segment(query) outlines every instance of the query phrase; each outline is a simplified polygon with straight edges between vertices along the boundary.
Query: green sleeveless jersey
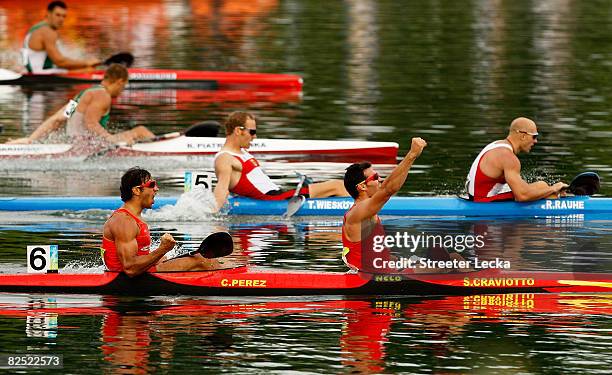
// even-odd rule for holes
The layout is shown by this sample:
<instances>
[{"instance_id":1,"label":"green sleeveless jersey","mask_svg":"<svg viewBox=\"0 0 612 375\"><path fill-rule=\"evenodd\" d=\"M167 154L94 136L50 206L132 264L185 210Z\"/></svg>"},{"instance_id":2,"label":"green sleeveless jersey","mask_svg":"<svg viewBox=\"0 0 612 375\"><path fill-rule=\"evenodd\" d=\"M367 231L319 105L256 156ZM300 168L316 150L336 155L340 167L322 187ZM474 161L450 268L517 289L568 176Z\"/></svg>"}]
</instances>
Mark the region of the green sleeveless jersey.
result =
<instances>
[{"instance_id":1,"label":"green sleeveless jersey","mask_svg":"<svg viewBox=\"0 0 612 375\"><path fill-rule=\"evenodd\" d=\"M81 98L86 92L95 90L104 89L103 85L95 85L79 92L68 104L64 113L67 118L72 117ZM106 129L108 123L110 119L110 108L102 117L99 122Z\"/></svg>"},{"instance_id":2,"label":"green sleeveless jersey","mask_svg":"<svg viewBox=\"0 0 612 375\"><path fill-rule=\"evenodd\" d=\"M22 50L23 56L23 63L26 68L30 73L35 72L43 71L49 69L57 68L45 51L35 51L29 48L29 42L33 32L40 28L48 25L45 21L41 21L29 29L25 37Z\"/></svg>"}]
</instances>

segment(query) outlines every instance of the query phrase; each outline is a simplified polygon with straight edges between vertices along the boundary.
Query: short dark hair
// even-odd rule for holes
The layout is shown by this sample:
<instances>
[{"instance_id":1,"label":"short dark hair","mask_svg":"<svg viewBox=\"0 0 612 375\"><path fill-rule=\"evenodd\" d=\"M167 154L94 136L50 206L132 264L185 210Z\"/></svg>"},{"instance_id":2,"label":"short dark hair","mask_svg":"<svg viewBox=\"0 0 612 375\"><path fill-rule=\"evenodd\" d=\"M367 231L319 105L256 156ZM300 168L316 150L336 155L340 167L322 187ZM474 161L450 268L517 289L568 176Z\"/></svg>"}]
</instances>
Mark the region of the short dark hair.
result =
<instances>
[{"instance_id":1,"label":"short dark hair","mask_svg":"<svg viewBox=\"0 0 612 375\"><path fill-rule=\"evenodd\" d=\"M373 165L369 162L365 161L360 163L355 163L349 166L346 170L344 178L344 184L345 188L350 195L355 199L359 196L359 192L357 188L357 185L362 182L366 179L364 171Z\"/></svg>"},{"instance_id":2,"label":"short dark hair","mask_svg":"<svg viewBox=\"0 0 612 375\"><path fill-rule=\"evenodd\" d=\"M112 63L106 70L104 74L104 79L111 81L109 82L114 82L121 79L128 80L128 70L124 65L116 63Z\"/></svg>"},{"instance_id":3,"label":"short dark hair","mask_svg":"<svg viewBox=\"0 0 612 375\"><path fill-rule=\"evenodd\" d=\"M52 12L56 6L64 9L67 10L67 5L62 1L53 1L48 4L47 9L48 12Z\"/></svg>"},{"instance_id":4,"label":"short dark hair","mask_svg":"<svg viewBox=\"0 0 612 375\"><path fill-rule=\"evenodd\" d=\"M247 119L255 120L255 116L251 113L239 111L235 111L230 114L226 119L224 124L226 135L229 135L233 133L234 129L238 127L245 126Z\"/></svg>"},{"instance_id":5,"label":"short dark hair","mask_svg":"<svg viewBox=\"0 0 612 375\"><path fill-rule=\"evenodd\" d=\"M132 168L131 168L124 173L121 179L121 184L120 188L121 196L121 200L124 202L131 200L133 195L132 192L132 188L140 185L146 181L151 178L151 174L146 170L137 166Z\"/></svg>"}]
</instances>

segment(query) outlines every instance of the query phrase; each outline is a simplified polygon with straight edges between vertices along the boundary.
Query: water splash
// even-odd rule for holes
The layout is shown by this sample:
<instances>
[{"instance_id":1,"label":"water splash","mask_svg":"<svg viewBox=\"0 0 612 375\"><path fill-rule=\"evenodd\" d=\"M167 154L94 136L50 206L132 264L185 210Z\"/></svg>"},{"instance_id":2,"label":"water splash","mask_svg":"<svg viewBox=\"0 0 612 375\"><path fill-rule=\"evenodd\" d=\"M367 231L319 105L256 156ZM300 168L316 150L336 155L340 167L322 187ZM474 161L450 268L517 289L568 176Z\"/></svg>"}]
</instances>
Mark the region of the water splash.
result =
<instances>
[{"instance_id":1,"label":"water splash","mask_svg":"<svg viewBox=\"0 0 612 375\"><path fill-rule=\"evenodd\" d=\"M91 274L100 274L104 273L105 266L101 264L101 260L97 261L91 261L75 260L67 263L60 271L60 273L68 273Z\"/></svg>"},{"instance_id":2,"label":"water splash","mask_svg":"<svg viewBox=\"0 0 612 375\"><path fill-rule=\"evenodd\" d=\"M153 211L149 210L143 213L144 220L159 221L192 221L209 220L214 211L216 203L212 191L201 186L197 185L190 191L182 194L175 205L167 205Z\"/></svg>"}]
</instances>

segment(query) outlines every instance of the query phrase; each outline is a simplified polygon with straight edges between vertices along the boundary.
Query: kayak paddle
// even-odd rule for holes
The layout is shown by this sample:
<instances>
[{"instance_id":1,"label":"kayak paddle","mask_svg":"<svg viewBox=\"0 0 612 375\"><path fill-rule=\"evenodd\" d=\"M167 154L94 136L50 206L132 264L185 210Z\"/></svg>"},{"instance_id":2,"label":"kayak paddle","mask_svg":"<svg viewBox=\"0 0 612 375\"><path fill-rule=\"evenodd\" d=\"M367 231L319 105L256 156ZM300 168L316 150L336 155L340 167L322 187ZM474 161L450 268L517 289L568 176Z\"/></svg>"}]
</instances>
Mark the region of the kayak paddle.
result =
<instances>
[{"instance_id":1,"label":"kayak paddle","mask_svg":"<svg viewBox=\"0 0 612 375\"><path fill-rule=\"evenodd\" d=\"M114 63L122 64L123 65L128 68L131 67L134 61L134 57L131 53L127 52L122 52L111 56L103 62L103 66L104 65L108 66Z\"/></svg>"},{"instance_id":2,"label":"kayak paddle","mask_svg":"<svg viewBox=\"0 0 612 375\"><path fill-rule=\"evenodd\" d=\"M230 234L226 232L215 232L206 237L199 246L198 249L165 261L166 262L173 259L177 259L189 256L193 256L199 253L205 258L210 259L222 257L230 255L233 251L233 240Z\"/></svg>"},{"instance_id":3,"label":"kayak paddle","mask_svg":"<svg viewBox=\"0 0 612 375\"><path fill-rule=\"evenodd\" d=\"M590 196L598 193L600 189L600 178L598 174L594 172L584 172L577 175L571 182L568 188L565 189L565 191L578 196ZM466 200L472 200L469 198L467 198L461 195L458 195L459 198Z\"/></svg>"},{"instance_id":4,"label":"kayak paddle","mask_svg":"<svg viewBox=\"0 0 612 375\"><path fill-rule=\"evenodd\" d=\"M207 120L192 125L185 130L181 132L174 132L160 135L148 141L143 142L150 142L180 137L180 136L195 137L217 137L219 130L220 126L219 122L212 120Z\"/></svg>"},{"instance_id":5,"label":"kayak paddle","mask_svg":"<svg viewBox=\"0 0 612 375\"><path fill-rule=\"evenodd\" d=\"M160 135L148 140L136 142L139 143L148 143L163 140L177 138L181 136L194 137L216 137L218 134L220 126L219 122L212 120L207 120L192 125L184 131L180 132L173 132ZM84 160L88 160L96 158L106 154L107 153L120 147L127 146L126 142L121 142L119 143L113 144L87 156Z\"/></svg>"},{"instance_id":6,"label":"kayak paddle","mask_svg":"<svg viewBox=\"0 0 612 375\"><path fill-rule=\"evenodd\" d=\"M586 195L590 196L595 194L599 192L600 186L600 178L597 173L593 172L584 172L577 175L571 182L569 186L566 190L571 193L575 195Z\"/></svg>"},{"instance_id":7,"label":"kayak paddle","mask_svg":"<svg viewBox=\"0 0 612 375\"><path fill-rule=\"evenodd\" d=\"M286 212L281 216L284 218L288 218L294 215L304 204L306 199L303 195L299 195L301 189L307 177L307 176L300 173L296 172L299 178L299 182L295 190L293 197L289 200L287 204L287 208Z\"/></svg>"}]
</instances>

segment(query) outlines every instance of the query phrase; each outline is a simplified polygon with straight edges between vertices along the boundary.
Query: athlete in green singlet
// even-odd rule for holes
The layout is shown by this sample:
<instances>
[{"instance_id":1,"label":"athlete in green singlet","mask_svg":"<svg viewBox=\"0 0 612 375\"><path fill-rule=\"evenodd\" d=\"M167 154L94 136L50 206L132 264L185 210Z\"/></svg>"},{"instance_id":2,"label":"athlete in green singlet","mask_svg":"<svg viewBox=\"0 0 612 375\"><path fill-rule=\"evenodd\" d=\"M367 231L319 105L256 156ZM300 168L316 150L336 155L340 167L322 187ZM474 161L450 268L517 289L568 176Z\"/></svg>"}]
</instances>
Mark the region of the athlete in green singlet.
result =
<instances>
[{"instance_id":1,"label":"athlete in green singlet","mask_svg":"<svg viewBox=\"0 0 612 375\"><path fill-rule=\"evenodd\" d=\"M28 72L33 73L56 73L72 69L86 68L101 64L100 60L95 58L91 59L79 60L66 57L59 51L57 44L59 37L58 31L63 25L67 10L66 4L62 1L54 1L48 4L46 19L31 27L25 37L22 50L23 63Z\"/></svg>"},{"instance_id":2,"label":"athlete in green singlet","mask_svg":"<svg viewBox=\"0 0 612 375\"><path fill-rule=\"evenodd\" d=\"M112 64L106 71L102 82L81 92L47 120L28 137L16 139L7 143L12 144L28 144L43 139L50 133L61 128L65 123L66 129L66 134L71 137L74 143L85 143L100 140L111 143L124 143L131 144L137 141L150 139L154 137L153 133L143 126L139 126L124 132L113 134L109 133L107 129L112 99L120 95L128 81L128 73L126 68L119 64Z\"/></svg>"}]
</instances>

